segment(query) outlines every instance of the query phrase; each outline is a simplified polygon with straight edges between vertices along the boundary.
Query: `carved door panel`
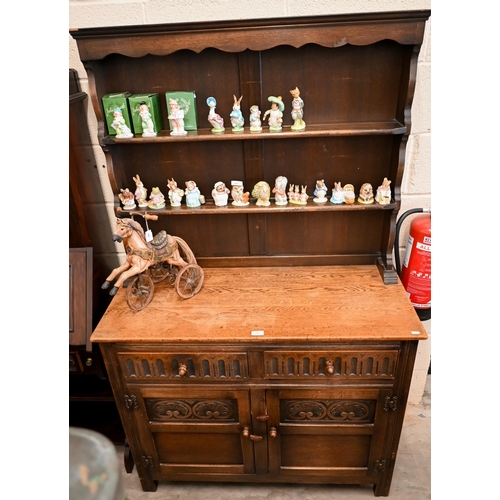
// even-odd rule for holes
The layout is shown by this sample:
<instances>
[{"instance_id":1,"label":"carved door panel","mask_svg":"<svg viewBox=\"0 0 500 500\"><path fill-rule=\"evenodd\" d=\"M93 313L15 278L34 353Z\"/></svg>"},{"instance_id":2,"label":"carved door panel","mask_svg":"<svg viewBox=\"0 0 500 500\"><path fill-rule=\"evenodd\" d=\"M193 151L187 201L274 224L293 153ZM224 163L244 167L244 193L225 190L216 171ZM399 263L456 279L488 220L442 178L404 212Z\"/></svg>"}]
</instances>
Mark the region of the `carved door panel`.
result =
<instances>
[{"instance_id":1,"label":"carved door panel","mask_svg":"<svg viewBox=\"0 0 500 500\"><path fill-rule=\"evenodd\" d=\"M212 473L217 474L255 474L255 467L252 441L247 437L251 432L250 394L248 389L237 390L198 388L163 388L142 386L139 391L135 390L137 412L131 412L139 430L142 453L153 469L153 477L160 479L165 477L182 479L185 474Z\"/></svg>"},{"instance_id":2,"label":"carved door panel","mask_svg":"<svg viewBox=\"0 0 500 500\"><path fill-rule=\"evenodd\" d=\"M364 479L379 472L383 463L383 441L390 407L387 402L390 398L391 390L368 389L328 389L322 388L317 390L301 389L282 389L266 391L267 410L270 417L268 421L269 441L270 475L283 477L316 476L350 478L354 481Z\"/></svg>"}]
</instances>

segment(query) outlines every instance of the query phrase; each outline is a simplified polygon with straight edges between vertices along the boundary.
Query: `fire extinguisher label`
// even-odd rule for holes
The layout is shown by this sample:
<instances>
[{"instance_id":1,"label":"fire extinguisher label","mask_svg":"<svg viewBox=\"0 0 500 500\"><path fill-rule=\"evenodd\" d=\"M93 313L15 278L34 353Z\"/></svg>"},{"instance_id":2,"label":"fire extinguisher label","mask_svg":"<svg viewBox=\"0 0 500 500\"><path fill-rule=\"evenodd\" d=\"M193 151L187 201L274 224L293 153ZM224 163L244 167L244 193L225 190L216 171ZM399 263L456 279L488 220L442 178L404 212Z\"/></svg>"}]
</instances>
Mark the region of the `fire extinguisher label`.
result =
<instances>
[{"instance_id":1,"label":"fire extinguisher label","mask_svg":"<svg viewBox=\"0 0 500 500\"><path fill-rule=\"evenodd\" d=\"M408 238L403 264L406 268L408 265L411 255L414 239L410 234Z\"/></svg>"},{"instance_id":2,"label":"fire extinguisher label","mask_svg":"<svg viewBox=\"0 0 500 500\"><path fill-rule=\"evenodd\" d=\"M425 252L431 252L431 246L430 244L426 244L418 242L417 243L416 248Z\"/></svg>"}]
</instances>

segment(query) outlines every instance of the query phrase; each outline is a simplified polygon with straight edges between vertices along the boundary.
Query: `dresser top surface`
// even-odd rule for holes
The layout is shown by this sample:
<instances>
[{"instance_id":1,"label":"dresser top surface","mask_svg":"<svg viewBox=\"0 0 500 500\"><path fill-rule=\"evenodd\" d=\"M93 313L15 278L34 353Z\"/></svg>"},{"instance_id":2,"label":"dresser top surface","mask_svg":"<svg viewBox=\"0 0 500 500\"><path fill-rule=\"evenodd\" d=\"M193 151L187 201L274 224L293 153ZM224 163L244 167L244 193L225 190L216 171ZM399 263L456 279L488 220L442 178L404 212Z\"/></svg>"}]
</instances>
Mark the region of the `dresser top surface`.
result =
<instances>
[{"instance_id":1,"label":"dresser top surface","mask_svg":"<svg viewBox=\"0 0 500 500\"><path fill-rule=\"evenodd\" d=\"M384 285L377 268L373 266L327 266L228 268L204 268L205 276L203 286L198 294L188 299L181 299L167 280L155 284L153 299L147 307L140 311L132 311L127 304L125 288L119 290L91 337L92 342L131 342L135 343L190 342L224 343L237 342L322 342L414 340L426 339L427 335L401 284Z\"/></svg>"}]
</instances>

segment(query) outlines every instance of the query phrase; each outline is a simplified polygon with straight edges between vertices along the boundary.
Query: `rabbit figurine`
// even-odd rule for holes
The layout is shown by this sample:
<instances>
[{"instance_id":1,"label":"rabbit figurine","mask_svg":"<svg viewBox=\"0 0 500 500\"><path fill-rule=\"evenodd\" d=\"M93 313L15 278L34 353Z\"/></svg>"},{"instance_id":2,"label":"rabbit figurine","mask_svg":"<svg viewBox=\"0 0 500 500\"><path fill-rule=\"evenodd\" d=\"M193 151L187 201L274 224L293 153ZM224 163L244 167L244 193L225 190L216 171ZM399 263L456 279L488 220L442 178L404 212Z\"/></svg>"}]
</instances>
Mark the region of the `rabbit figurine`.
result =
<instances>
[{"instance_id":1,"label":"rabbit figurine","mask_svg":"<svg viewBox=\"0 0 500 500\"><path fill-rule=\"evenodd\" d=\"M239 132L243 131L244 122L244 118L242 114L240 105L243 95L238 100L233 93L234 102L231 114L230 115L230 120L233 128L233 132Z\"/></svg>"},{"instance_id":2,"label":"rabbit figurine","mask_svg":"<svg viewBox=\"0 0 500 500\"><path fill-rule=\"evenodd\" d=\"M133 177L133 179L136 185L136 189L134 194L137 201L137 203L140 208L144 208L148 206L147 197L147 190L144 186L138 174L137 175Z\"/></svg>"}]
</instances>

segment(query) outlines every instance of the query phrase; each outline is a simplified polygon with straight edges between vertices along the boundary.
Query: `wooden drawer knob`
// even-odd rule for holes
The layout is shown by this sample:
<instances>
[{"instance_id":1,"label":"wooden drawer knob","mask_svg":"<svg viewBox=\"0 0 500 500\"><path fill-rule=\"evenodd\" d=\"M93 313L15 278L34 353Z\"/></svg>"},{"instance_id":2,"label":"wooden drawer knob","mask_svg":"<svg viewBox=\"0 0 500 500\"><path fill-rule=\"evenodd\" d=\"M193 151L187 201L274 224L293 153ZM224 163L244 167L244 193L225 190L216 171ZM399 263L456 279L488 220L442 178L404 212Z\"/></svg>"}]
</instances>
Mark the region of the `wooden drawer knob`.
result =
<instances>
[{"instance_id":1,"label":"wooden drawer knob","mask_svg":"<svg viewBox=\"0 0 500 500\"><path fill-rule=\"evenodd\" d=\"M187 367L184 363L180 363L179 365L178 372L179 376L184 376L187 372Z\"/></svg>"},{"instance_id":2,"label":"wooden drawer knob","mask_svg":"<svg viewBox=\"0 0 500 500\"><path fill-rule=\"evenodd\" d=\"M331 361L327 361L326 364L326 370L329 375L332 375L334 373L334 369L333 362Z\"/></svg>"},{"instance_id":3,"label":"wooden drawer knob","mask_svg":"<svg viewBox=\"0 0 500 500\"><path fill-rule=\"evenodd\" d=\"M269 433L270 437L272 438L276 438L277 434L277 429L275 427L271 427Z\"/></svg>"}]
</instances>

